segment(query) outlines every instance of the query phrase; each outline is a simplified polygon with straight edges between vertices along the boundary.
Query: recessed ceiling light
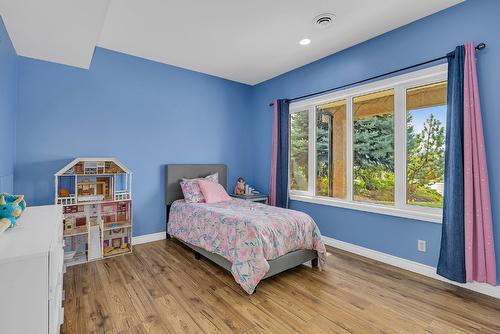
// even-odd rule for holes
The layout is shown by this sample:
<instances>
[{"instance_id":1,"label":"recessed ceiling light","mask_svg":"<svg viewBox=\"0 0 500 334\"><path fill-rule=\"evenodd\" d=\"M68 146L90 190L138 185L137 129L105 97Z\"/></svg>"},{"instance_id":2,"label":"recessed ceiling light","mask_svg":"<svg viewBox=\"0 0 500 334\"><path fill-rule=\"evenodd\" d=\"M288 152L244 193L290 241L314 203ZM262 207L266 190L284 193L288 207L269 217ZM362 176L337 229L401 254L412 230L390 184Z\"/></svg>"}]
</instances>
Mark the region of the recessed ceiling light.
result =
<instances>
[{"instance_id":1,"label":"recessed ceiling light","mask_svg":"<svg viewBox=\"0 0 500 334\"><path fill-rule=\"evenodd\" d=\"M304 45L303 46L307 45L311 43L311 40L309 38L306 38L302 39L299 41L300 45Z\"/></svg>"}]
</instances>

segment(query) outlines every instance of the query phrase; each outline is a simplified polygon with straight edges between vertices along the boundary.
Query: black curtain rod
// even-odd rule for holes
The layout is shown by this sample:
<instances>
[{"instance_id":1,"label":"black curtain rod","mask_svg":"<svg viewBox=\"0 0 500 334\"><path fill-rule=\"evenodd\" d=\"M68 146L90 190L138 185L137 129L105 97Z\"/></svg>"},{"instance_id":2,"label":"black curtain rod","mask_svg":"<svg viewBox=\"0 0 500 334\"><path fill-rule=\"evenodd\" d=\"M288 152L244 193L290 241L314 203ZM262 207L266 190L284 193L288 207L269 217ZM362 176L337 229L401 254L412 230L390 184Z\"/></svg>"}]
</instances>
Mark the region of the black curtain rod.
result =
<instances>
[{"instance_id":1,"label":"black curtain rod","mask_svg":"<svg viewBox=\"0 0 500 334\"><path fill-rule=\"evenodd\" d=\"M448 55L444 56L433 59L413 65L392 71L372 77L351 83L317 92L308 94L290 99L286 99L287 103L323 94L351 86L357 85L363 83L393 74L417 67L418 67L441 60L446 59ZM480 43L474 48L477 50L481 50L486 47L486 43ZM268 105L270 106L274 106L274 101ZM452 54L453 52L449 53Z\"/></svg>"}]
</instances>

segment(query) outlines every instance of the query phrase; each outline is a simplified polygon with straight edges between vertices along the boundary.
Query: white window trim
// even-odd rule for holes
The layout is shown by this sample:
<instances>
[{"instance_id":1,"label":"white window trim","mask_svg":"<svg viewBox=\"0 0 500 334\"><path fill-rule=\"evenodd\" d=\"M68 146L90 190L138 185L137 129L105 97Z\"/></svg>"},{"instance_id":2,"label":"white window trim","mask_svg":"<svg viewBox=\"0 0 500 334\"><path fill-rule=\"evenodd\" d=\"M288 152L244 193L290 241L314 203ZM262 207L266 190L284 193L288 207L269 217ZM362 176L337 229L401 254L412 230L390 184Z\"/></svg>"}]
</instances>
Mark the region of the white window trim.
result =
<instances>
[{"instance_id":1,"label":"white window trim","mask_svg":"<svg viewBox=\"0 0 500 334\"><path fill-rule=\"evenodd\" d=\"M290 104L290 112L309 111L308 180L308 191L298 191L290 189L290 180L289 185L290 199L300 201L363 211L437 223L442 223L442 209L414 206L406 204L406 95L406 89L447 80L447 63L416 71L351 88L323 95L305 100L301 100ZM393 206L389 206L363 202L353 201L353 177L352 173L353 163L353 145L352 98L358 96L380 91L386 89L395 89L394 136L395 174L395 202ZM347 187L345 200L320 196L315 196L316 156L316 106L322 104L343 99L347 100L346 131L346 177Z\"/></svg>"}]
</instances>

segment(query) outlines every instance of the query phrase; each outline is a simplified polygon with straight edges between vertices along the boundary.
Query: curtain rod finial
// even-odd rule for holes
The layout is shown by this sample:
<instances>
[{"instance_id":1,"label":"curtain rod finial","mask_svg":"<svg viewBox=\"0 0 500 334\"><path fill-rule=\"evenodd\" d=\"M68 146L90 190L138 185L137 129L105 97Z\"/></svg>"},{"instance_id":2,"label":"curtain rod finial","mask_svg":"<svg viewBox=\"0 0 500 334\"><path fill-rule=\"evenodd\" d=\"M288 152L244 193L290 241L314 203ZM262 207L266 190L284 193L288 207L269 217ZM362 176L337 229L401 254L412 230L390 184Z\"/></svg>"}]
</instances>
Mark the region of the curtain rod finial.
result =
<instances>
[{"instance_id":1,"label":"curtain rod finial","mask_svg":"<svg viewBox=\"0 0 500 334\"><path fill-rule=\"evenodd\" d=\"M485 48L486 46L486 44L484 43L479 43L476 47L477 50L481 50Z\"/></svg>"}]
</instances>

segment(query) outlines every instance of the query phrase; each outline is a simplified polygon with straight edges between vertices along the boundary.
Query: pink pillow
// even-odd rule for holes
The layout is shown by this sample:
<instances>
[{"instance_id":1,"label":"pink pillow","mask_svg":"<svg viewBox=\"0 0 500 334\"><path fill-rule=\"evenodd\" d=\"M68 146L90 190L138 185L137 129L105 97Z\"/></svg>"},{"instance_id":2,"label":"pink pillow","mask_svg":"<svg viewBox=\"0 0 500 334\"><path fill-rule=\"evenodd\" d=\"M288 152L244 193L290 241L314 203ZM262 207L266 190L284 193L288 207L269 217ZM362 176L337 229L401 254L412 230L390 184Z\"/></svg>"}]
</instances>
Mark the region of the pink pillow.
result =
<instances>
[{"instance_id":1,"label":"pink pillow","mask_svg":"<svg viewBox=\"0 0 500 334\"><path fill-rule=\"evenodd\" d=\"M223 186L218 183L213 182L201 179L199 179L198 184L203 195L206 203L216 203L231 200L231 197L227 193Z\"/></svg>"},{"instance_id":2,"label":"pink pillow","mask_svg":"<svg viewBox=\"0 0 500 334\"><path fill-rule=\"evenodd\" d=\"M185 201L191 203L195 203L204 202L204 198L198 185L198 180L202 178L190 179L184 179L184 177L180 183L181 189L183 193ZM214 173L205 177L204 179L214 182L218 183L218 173Z\"/></svg>"}]
</instances>

